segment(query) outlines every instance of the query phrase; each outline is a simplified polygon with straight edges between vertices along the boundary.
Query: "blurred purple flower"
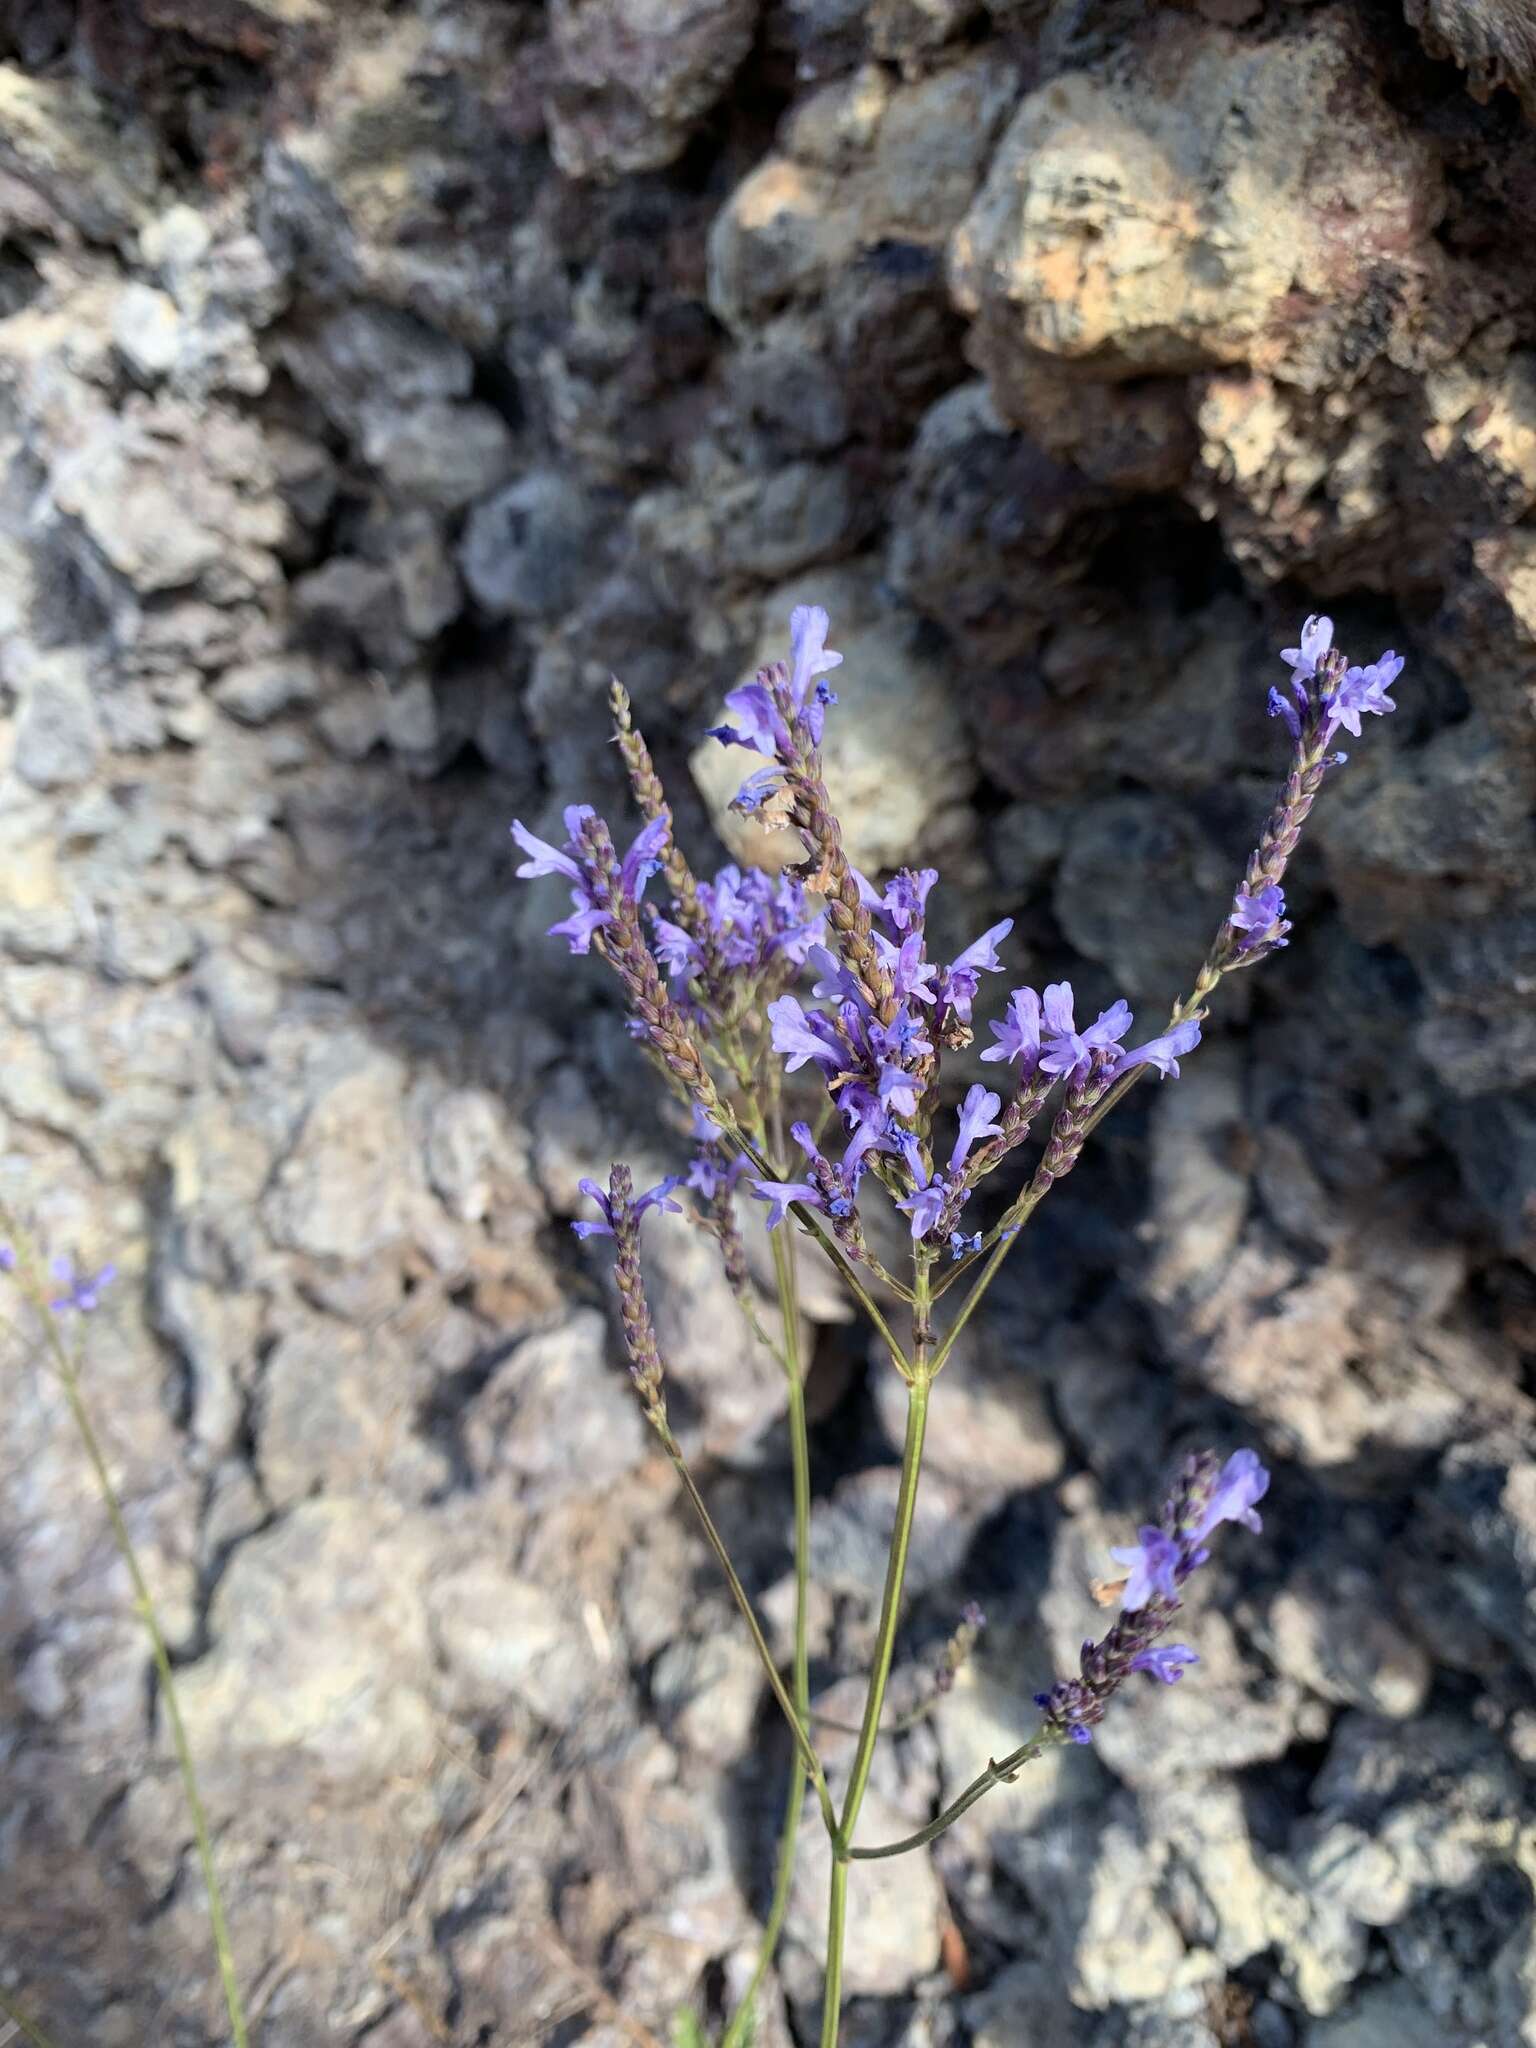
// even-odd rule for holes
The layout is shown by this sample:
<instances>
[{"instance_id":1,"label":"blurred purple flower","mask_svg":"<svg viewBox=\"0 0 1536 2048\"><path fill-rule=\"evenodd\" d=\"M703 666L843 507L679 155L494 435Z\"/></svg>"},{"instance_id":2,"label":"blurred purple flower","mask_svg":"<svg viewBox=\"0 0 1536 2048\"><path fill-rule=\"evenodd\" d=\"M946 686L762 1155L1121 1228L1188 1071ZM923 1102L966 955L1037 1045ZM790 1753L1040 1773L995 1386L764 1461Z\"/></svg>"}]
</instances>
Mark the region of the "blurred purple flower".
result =
<instances>
[{"instance_id":1,"label":"blurred purple flower","mask_svg":"<svg viewBox=\"0 0 1536 2048\"><path fill-rule=\"evenodd\" d=\"M583 1178L579 1183L580 1191L596 1202L602 1212L602 1221L579 1219L572 1223L572 1231L582 1239L615 1235L615 1219L609 1192L591 1179ZM632 1214L637 1223L646 1210L653 1207L675 1213L682 1213L682 1206L670 1199L672 1192L683 1184L682 1176L668 1177L638 1197L633 1203Z\"/></svg>"},{"instance_id":2,"label":"blurred purple flower","mask_svg":"<svg viewBox=\"0 0 1536 2048\"><path fill-rule=\"evenodd\" d=\"M1176 1570L1181 1560L1180 1545L1155 1525L1143 1525L1138 1531L1137 1546L1112 1548L1110 1556L1127 1571L1127 1581L1122 1598L1123 1611L1129 1613L1146 1606L1155 1595L1170 1600L1177 1598Z\"/></svg>"},{"instance_id":3,"label":"blurred purple flower","mask_svg":"<svg viewBox=\"0 0 1536 2048\"><path fill-rule=\"evenodd\" d=\"M1182 1677L1184 1669L1200 1661L1197 1653L1182 1644L1169 1644L1144 1650L1130 1660L1130 1669L1144 1673L1155 1680L1172 1685Z\"/></svg>"},{"instance_id":4,"label":"blurred purple flower","mask_svg":"<svg viewBox=\"0 0 1536 2048\"><path fill-rule=\"evenodd\" d=\"M61 1293L50 1301L49 1306L55 1313L74 1312L87 1315L98 1307L102 1292L116 1277L117 1268L110 1262L93 1275L77 1273L73 1259L65 1254L50 1260L50 1272Z\"/></svg>"}]
</instances>

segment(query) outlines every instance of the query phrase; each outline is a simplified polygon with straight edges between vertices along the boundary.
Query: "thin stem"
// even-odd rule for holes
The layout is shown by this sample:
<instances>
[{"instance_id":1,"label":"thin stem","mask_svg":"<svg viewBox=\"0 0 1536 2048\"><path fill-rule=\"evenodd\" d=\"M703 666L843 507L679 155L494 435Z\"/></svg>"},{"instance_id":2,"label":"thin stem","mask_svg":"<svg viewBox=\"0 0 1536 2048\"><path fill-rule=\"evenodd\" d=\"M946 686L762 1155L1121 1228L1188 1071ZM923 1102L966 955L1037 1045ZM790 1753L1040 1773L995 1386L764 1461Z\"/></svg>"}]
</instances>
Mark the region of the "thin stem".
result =
<instances>
[{"instance_id":1,"label":"thin stem","mask_svg":"<svg viewBox=\"0 0 1536 2048\"><path fill-rule=\"evenodd\" d=\"M82 1396L75 1362L63 1341L58 1321L37 1281L31 1250L23 1248L21 1262L26 1291L42 1322L47 1347L108 1516L113 1538L130 1577L135 1611L148 1637L194 1834L209 1910L210 1924L227 2012L236 2048L249 2048L222 1897L214 1862L212 1842L168 1652L150 1587L143 1571L97 1434ZM21 1245L20 1235L5 1212L0 1210L0 1224Z\"/></svg>"},{"instance_id":2,"label":"thin stem","mask_svg":"<svg viewBox=\"0 0 1536 2048\"><path fill-rule=\"evenodd\" d=\"M892 1857L926 1846L951 1826L994 1785L1013 1781L1022 1765L1039 1757L1051 1743L1050 1733L1043 1727L1036 1735L1000 1761L989 1761L987 1768L939 1815L922 1829L894 1843L867 1848L850 1848L846 1853L853 1860L878 1860Z\"/></svg>"},{"instance_id":3,"label":"thin stem","mask_svg":"<svg viewBox=\"0 0 1536 2048\"><path fill-rule=\"evenodd\" d=\"M911 1382L901 1477L873 1663L860 1736L838 1829L838 1846L845 1851L855 1825L871 1771L880 1718L892 1663L918 1489L930 1386L925 1376Z\"/></svg>"},{"instance_id":4,"label":"thin stem","mask_svg":"<svg viewBox=\"0 0 1536 2048\"><path fill-rule=\"evenodd\" d=\"M834 1854L830 1878L825 1976L820 2048L838 2048L842 1994L843 1954L845 1945L847 1889L849 1865L844 1857Z\"/></svg>"},{"instance_id":5,"label":"thin stem","mask_svg":"<svg viewBox=\"0 0 1536 2048\"><path fill-rule=\"evenodd\" d=\"M660 1434L681 1484L695 1510L705 1534L746 1623L775 1697L789 1725L816 1792L829 1833L836 1831L836 1818L822 1767L776 1665L752 1605L673 1435L663 1427Z\"/></svg>"},{"instance_id":6,"label":"thin stem","mask_svg":"<svg viewBox=\"0 0 1536 2048\"><path fill-rule=\"evenodd\" d=\"M908 1412L900 1483L873 1664L862 1724L842 1814L833 1834L833 1858L827 1934L827 1953L822 2026L822 2048L836 2048L841 2000L842 1954L845 1936L847 1866L850 1844L871 1772L886 1688L890 1675L919 1482L929 1394L929 1375L922 1367L909 1382Z\"/></svg>"},{"instance_id":7,"label":"thin stem","mask_svg":"<svg viewBox=\"0 0 1536 2048\"><path fill-rule=\"evenodd\" d=\"M783 1337L782 1355L788 1390L788 1424L793 1472L795 1608L794 1623L793 1698L808 1739L810 1726L808 1636L810 1505L809 1455L799 1338L799 1314L793 1242L785 1233L774 1233L773 1244ZM737 2010L722 2035L721 2048L743 2048L754 2020L757 1997L776 1951L788 1909L800 1821L808 1772L797 1746L780 1836L773 1893L755 1967Z\"/></svg>"}]
</instances>

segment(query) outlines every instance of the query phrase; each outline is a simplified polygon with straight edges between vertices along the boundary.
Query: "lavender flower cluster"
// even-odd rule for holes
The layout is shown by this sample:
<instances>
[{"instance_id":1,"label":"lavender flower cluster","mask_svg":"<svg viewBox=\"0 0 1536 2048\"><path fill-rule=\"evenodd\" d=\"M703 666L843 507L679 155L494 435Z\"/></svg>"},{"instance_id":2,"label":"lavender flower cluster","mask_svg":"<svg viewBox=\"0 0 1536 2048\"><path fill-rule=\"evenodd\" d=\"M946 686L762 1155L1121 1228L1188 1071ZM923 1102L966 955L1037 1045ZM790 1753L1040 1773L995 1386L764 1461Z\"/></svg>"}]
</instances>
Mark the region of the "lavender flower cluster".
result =
<instances>
[{"instance_id":1,"label":"lavender flower cluster","mask_svg":"<svg viewBox=\"0 0 1536 2048\"><path fill-rule=\"evenodd\" d=\"M1269 697L1292 742L1286 779L1194 985L1161 1031L1131 1047L1132 1012L1123 999L1081 1021L1070 982L1011 988L979 1057L999 1070L997 1087L974 1083L950 1113L942 1089L942 1055L970 1046L987 976L1002 974L1011 918L992 925L951 959L930 958L926 923L937 870L906 866L880 884L851 864L825 783L820 752L841 654L829 648L826 611L801 605L790 616L790 656L729 693L713 738L761 757L732 806L770 829L796 832L806 857L779 876L728 865L710 881L696 878L673 838L670 808L621 686L612 689L616 736L645 825L621 859L605 822L585 805L566 810L564 847L549 846L516 821L522 877L559 876L571 886L572 914L550 928L576 952L602 955L626 986L633 1033L649 1045L692 1104L697 1148L686 1183L705 1202L731 1278L745 1302L747 1267L732 1208L738 1186L766 1205L770 1231L793 1214L876 1314L854 1276L865 1267L913 1309L914 1351L892 1355L915 1383L942 1364L947 1345L929 1357L934 1262L1000 1258L1037 1201L1074 1165L1095 1122L1145 1073L1172 1078L1199 1044L1209 996L1226 972L1250 966L1288 942L1283 876L1323 779L1344 761L1334 736L1395 708L1389 690L1404 664L1390 649L1368 667L1351 666L1334 646L1332 621L1312 616L1283 656L1290 678ZM1183 1644L1158 1645L1215 1526L1234 1519L1253 1527L1268 1475L1247 1450L1220 1467L1209 1454L1191 1461L1156 1525L1127 1553L1122 1618L1101 1642L1085 1644L1078 1676L1040 1697L1055 1733L1082 1742L1130 1672L1172 1682L1195 1657ZM605 1190L583 1181L602 1218L574 1225L582 1236L614 1236L633 1367L651 1408L660 1408L660 1367L639 1281L638 1227L648 1209L676 1209L677 1176L634 1198L626 1175ZM989 1228L966 1230L966 1212L980 1184L1024 1144L1054 1094L1058 1098L1029 1179ZM862 1211L874 1183L906 1219L913 1253L909 1284L886 1272L868 1247ZM780 1111L813 1078L816 1090L792 1120ZM645 897L659 874L670 898L664 909Z\"/></svg>"},{"instance_id":2,"label":"lavender flower cluster","mask_svg":"<svg viewBox=\"0 0 1536 2048\"><path fill-rule=\"evenodd\" d=\"M1078 1676L1035 1696L1051 1733L1082 1744L1091 1741L1091 1729L1102 1720L1109 1701L1134 1672L1171 1685L1199 1658L1186 1644L1158 1644L1180 1610L1180 1592L1190 1576L1210 1558L1207 1540L1221 1523L1237 1522L1256 1532L1263 1526L1255 1506L1268 1490L1270 1476L1253 1451L1242 1448L1221 1464L1212 1452L1195 1453L1187 1461L1155 1524L1141 1526L1136 1545L1110 1550L1124 1577L1103 1592L1121 1600L1121 1618L1101 1640L1083 1643Z\"/></svg>"}]
</instances>

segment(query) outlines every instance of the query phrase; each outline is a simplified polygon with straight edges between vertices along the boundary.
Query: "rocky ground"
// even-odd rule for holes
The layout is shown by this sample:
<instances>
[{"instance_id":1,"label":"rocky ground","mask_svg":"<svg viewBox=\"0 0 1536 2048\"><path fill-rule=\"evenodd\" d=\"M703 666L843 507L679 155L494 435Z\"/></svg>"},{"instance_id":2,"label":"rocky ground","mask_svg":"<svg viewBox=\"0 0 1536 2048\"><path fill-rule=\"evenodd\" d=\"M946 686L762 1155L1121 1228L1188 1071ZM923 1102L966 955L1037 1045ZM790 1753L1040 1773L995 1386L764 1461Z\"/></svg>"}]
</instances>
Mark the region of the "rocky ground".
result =
<instances>
[{"instance_id":1,"label":"rocky ground","mask_svg":"<svg viewBox=\"0 0 1536 2048\"><path fill-rule=\"evenodd\" d=\"M4 0L0 14L0 1185L49 1247L122 1272L82 1335L89 1396L167 1619L263 2048L656 2044L681 2001L709 2011L749 1967L786 1759L770 1701L620 1372L602 1272L569 1237L578 1178L625 1151L643 1172L679 1158L598 970L544 946L550 897L512 882L508 819L623 799L601 716L609 673L625 678L701 862L723 791L696 735L798 597L827 603L846 662L833 765L860 860L940 859L953 930L1014 914L1013 965L1161 1013L1205 948L1278 767L1263 694L1303 612L1326 606L1348 646L1407 650L1399 710L1337 779L1295 875L1291 949L1246 982L1177 1086L1144 1091L1047 1207L940 1390L898 1683L914 1688L970 1597L993 1625L943 1710L888 1751L866 1809L871 1834L918 1824L1018 1733L1093 1615L1083 1587L1190 1441L1255 1442L1276 1469L1265 1534L1224 1550L1190 1624L1204 1667L982 1805L932 1853L856 1879L848 2039L859 2048L1512 2048L1536 2042L1536 1207L1536 40L1521 0L764 0ZM12 1330L0 1451L0 1974L65 2047L221 2040L205 1907L143 1642L58 1389ZM718 1339L730 1309L698 1241L679 1225L651 1237L659 1311L705 1487L779 1636L788 1621L785 1454L773 1377ZM815 1299L815 1682L839 1714L867 1655L893 1482L894 1389L829 1295ZM820 1881L811 1846L763 2042L781 2048L813 2025Z\"/></svg>"}]
</instances>

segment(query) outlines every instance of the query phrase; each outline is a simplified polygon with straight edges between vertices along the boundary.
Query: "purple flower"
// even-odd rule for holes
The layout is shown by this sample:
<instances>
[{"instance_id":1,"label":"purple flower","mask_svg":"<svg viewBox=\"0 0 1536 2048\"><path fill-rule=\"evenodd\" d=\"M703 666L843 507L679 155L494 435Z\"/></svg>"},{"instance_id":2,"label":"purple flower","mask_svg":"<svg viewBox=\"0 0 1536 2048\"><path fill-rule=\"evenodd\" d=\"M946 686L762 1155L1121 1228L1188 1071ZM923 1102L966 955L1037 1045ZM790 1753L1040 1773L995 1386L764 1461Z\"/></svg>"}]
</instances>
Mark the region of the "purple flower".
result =
<instances>
[{"instance_id":1,"label":"purple flower","mask_svg":"<svg viewBox=\"0 0 1536 2048\"><path fill-rule=\"evenodd\" d=\"M609 1192L591 1179L583 1178L579 1183L580 1191L596 1202L602 1212L602 1221L581 1219L572 1223L573 1233L584 1239L601 1236L614 1237L614 1215ZM633 1205L632 1213L637 1223L647 1209L653 1207L675 1213L682 1213L681 1205L670 1199L672 1192L682 1184L682 1176L669 1176L637 1198Z\"/></svg>"},{"instance_id":2,"label":"purple flower","mask_svg":"<svg viewBox=\"0 0 1536 2048\"><path fill-rule=\"evenodd\" d=\"M664 812L643 827L621 862L620 873L621 888L626 899L637 904L643 897L648 880L662 867L661 855L668 841L671 827L669 814Z\"/></svg>"},{"instance_id":3,"label":"purple flower","mask_svg":"<svg viewBox=\"0 0 1536 2048\"><path fill-rule=\"evenodd\" d=\"M1081 1034L1075 1028L1073 991L1069 982L1047 985L1043 999L1045 1032L1044 1049L1039 1063L1042 1070L1053 1075L1069 1075L1080 1078L1088 1072L1095 1050L1106 1050L1120 1041L1129 1029L1134 1017L1123 1000L1117 1002Z\"/></svg>"},{"instance_id":4,"label":"purple flower","mask_svg":"<svg viewBox=\"0 0 1536 2048\"><path fill-rule=\"evenodd\" d=\"M1183 1644L1170 1644L1150 1648L1133 1657L1130 1662L1130 1669L1143 1672L1153 1679L1172 1685L1182 1677L1184 1669L1200 1661L1198 1654Z\"/></svg>"},{"instance_id":5,"label":"purple flower","mask_svg":"<svg viewBox=\"0 0 1536 2048\"><path fill-rule=\"evenodd\" d=\"M653 949L673 979L684 978L696 972L701 964L700 948L690 934L677 924L658 916L653 923L654 936Z\"/></svg>"},{"instance_id":6,"label":"purple flower","mask_svg":"<svg viewBox=\"0 0 1536 2048\"><path fill-rule=\"evenodd\" d=\"M1239 930L1255 934L1264 934L1283 917L1285 905L1284 891L1277 885L1270 883L1253 895L1240 888L1235 897L1230 922Z\"/></svg>"},{"instance_id":7,"label":"purple flower","mask_svg":"<svg viewBox=\"0 0 1536 2048\"><path fill-rule=\"evenodd\" d=\"M740 788L727 808L742 815L752 815L782 784L781 772L776 767L755 772Z\"/></svg>"},{"instance_id":8,"label":"purple flower","mask_svg":"<svg viewBox=\"0 0 1536 2048\"><path fill-rule=\"evenodd\" d=\"M824 1211L826 1206L819 1191L809 1183L778 1182L756 1178L751 1185L757 1198L772 1204L767 1226L771 1230L778 1227L784 1220L790 1204L799 1203L811 1208Z\"/></svg>"},{"instance_id":9,"label":"purple flower","mask_svg":"<svg viewBox=\"0 0 1536 2048\"><path fill-rule=\"evenodd\" d=\"M991 927L939 975L939 996L963 1023L970 1023L972 1004L979 988L980 971L1000 972L1003 966L996 950L997 943L1011 931L1014 921L1010 917Z\"/></svg>"},{"instance_id":10,"label":"purple flower","mask_svg":"<svg viewBox=\"0 0 1536 2048\"><path fill-rule=\"evenodd\" d=\"M531 858L516 869L517 877L527 879L557 874L584 888L585 878L577 856L580 828L584 820L595 815L593 807L586 805L566 806L563 815L568 837L566 849L558 850L534 835L516 818L510 828L512 837Z\"/></svg>"},{"instance_id":11,"label":"purple flower","mask_svg":"<svg viewBox=\"0 0 1536 2048\"><path fill-rule=\"evenodd\" d=\"M1180 1023L1167 1032L1138 1048L1124 1054L1115 1064L1111 1078L1116 1078L1133 1068L1143 1065L1154 1066L1162 1076L1179 1077L1179 1058L1194 1050L1201 1038L1201 1027L1198 1019L1191 1018Z\"/></svg>"},{"instance_id":12,"label":"purple flower","mask_svg":"<svg viewBox=\"0 0 1536 2048\"><path fill-rule=\"evenodd\" d=\"M938 970L924 960L924 940L920 928L908 933L898 947L877 931L872 935L883 964L890 974L894 993L904 1002L912 998L932 1006L936 995L929 985L937 976Z\"/></svg>"},{"instance_id":13,"label":"purple flower","mask_svg":"<svg viewBox=\"0 0 1536 2048\"><path fill-rule=\"evenodd\" d=\"M1284 916L1285 900L1283 889L1272 882L1251 895L1243 886L1235 895L1229 923L1238 935L1237 950L1240 954L1254 954L1260 949L1266 952L1285 945L1291 926Z\"/></svg>"},{"instance_id":14,"label":"purple flower","mask_svg":"<svg viewBox=\"0 0 1536 2048\"><path fill-rule=\"evenodd\" d=\"M978 1083L969 1087L960 1111L958 1136L949 1161L949 1170L952 1175L961 1169L973 1144L981 1137L1001 1134L1001 1126L994 1120L1001 1107L1001 1098Z\"/></svg>"},{"instance_id":15,"label":"purple flower","mask_svg":"<svg viewBox=\"0 0 1536 2048\"><path fill-rule=\"evenodd\" d=\"M1300 646L1281 650L1281 659L1291 666L1294 675L1308 679L1315 677L1319 663L1332 646L1333 623L1330 617L1312 614L1305 620L1300 637Z\"/></svg>"},{"instance_id":16,"label":"purple flower","mask_svg":"<svg viewBox=\"0 0 1536 2048\"><path fill-rule=\"evenodd\" d=\"M945 1205L949 1191L942 1176L935 1176L925 1187L916 1191L908 1198L898 1201L895 1206L911 1218L911 1234L914 1240L920 1239L929 1233L937 1223Z\"/></svg>"},{"instance_id":17,"label":"purple flower","mask_svg":"<svg viewBox=\"0 0 1536 2048\"><path fill-rule=\"evenodd\" d=\"M1013 990L1009 1000L1009 1008L1001 1022L992 1022L989 1027L999 1043L981 1052L982 1062L1020 1061L1025 1078L1033 1073L1038 1063L1041 1044L1041 998L1031 986Z\"/></svg>"},{"instance_id":18,"label":"purple flower","mask_svg":"<svg viewBox=\"0 0 1536 2048\"><path fill-rule=\"evenodd\" d=\"M14 1270L16 1263L16 1256L13 1248L7 1244L0 1244L0 1272L10 1272Z\"/></svg>"},{"instance_id":19,"label":"purple flower","mask_svg":"<svg viewBox=\"0 0 1536 2048\"><path fill-rule=\"evenodd\" d=\"M842 653L827 650L825 643L830 624L828 612L820 606L797 606L792 610L790 622L791 657L790 696L797 709L805 710L812 680L842 664ZM817 719L812 735L817 744L820 740L820 723ZM825 702L831 695L829 690L823 698L818 691L813 701Z\"/></svg>"},{"instance_id":20,"label":"purple flower","mask_svg":"<svg viewBox=\"0 0 1536 2048\"><path fill-rule=\"evenodd\" d=\"M1350 666L1335 691L1325 702L1329 733L1341 726L1355 737L1361 737L1361 714L1384 715L1396 709L1395 701L1387 692L1404 666L1404 659L1389 648L1372 664L1364 667Z\"/></svg>"},{"instance_id":21,"label":"purple flower","mask_svg":"<svg viewBox=\"0 0 1536 2048\"><path fill-rule=\"evenodd\" d=\"M937 869L912 870L903 868L889 883L879 904L896 931L904 933L913 922L922 923L927 898L938 878Z\"/></svg>"},{"instance_id":22,"label":"purple flower","mask_svg":"<svg viewBox=\"0 0 1536 2048\"><path fill-rule=\"evenodd\" d=\"M948 1246L952 1259L957 1261L969 1254L979 1252L982 1242L982 1235L979 1231L968 1236L957 1229L951 1233Z\"/></svg>"},{"instance_id":23,"label":"purple flower","mask_svg":"<svg viewBox=\"0 0 1536 2048\"><path fill-rule=\"evenodd\" d=\"M62 1292L50 1301L49 1306L55 1313L72 1312L88 1315L98 1307L102 1292L116 1277L116 1266L109 1263L92 1276L77 1274L73 1259L62 1255L50 1260L50 1273Z\"/></svg>"},{"instance_id":24,"label":"purple flower","mask_svg":"<svg viewBox=\"0 0 1536 2048\"><path fill-rule=\"evenodd\" d=\"M1262 1529L1262 1522L1255 1505L1267 1492L1271 1478L1254 1451L1244 1448L1233 1453L1221 1469L1209 1501L1187 1541L1197 1545L1221 1523L1235 1520L1256 1533Z\"/></svg>"},{"instance_id":25,"label":"purple flower","mask_svg":"<svg viewBox=\"0 0 1536 2048\"><path fill-rule=\"evenodd\" d=\"M742 1154L727 1158L723 1146L705 1145L695 1156L687 1176L687 1185L698 1192L706 1201L713 1201L721 1192L732 1188L748 1169L749 1163Z\"/></svg>"},{"instance_id":26,"label":"purple flower","mask_svg":"<svg viewBox=\"0 0 1536 2048\"><path fill-rule=\"evenodd\" d=\"M901 1067L891 1062L881 1065L877 1081L877 1092L881 1104L898 1115L910 1117L915 1114L920 1090L920 1083Z\"/></svg>"},{"instance_id":27,"label":"purple flower","mask_svg":"<svg viewBox=\"0 0 1536 2048\"><path fill-rule=\"evenodd\" d=\"M790 736L769 689L764 683L755 681L729 692L724 705L739 720L736 725L723 724L709 729L708 736L715 737L723 744L741 746L774 759L790 748Z\"/></svg>"},{"instance_id":28,"label":"purple flower","mask_svg":"<svg viewBox=\"0 0 1536 2048\"><path fill-rule=\"evenodd\" d=\"M1287 697L1279 688L1271 687L1268 694L1268 712L1270 717L1280 717L1285 723L1294 742L1300 742L1302 735L1302 723L1301 712L1291 697ZM1304 687L1300 693L1305 696Z\"/></svg>"},{"instance_id":29,"label":"purple flower","mask_svg":"<svg viewBox=\"0 0 1536 2048\"><path fill-rule=\"evenodd\" d=\"M1110 1556L1127 1570L1127 1582L1122 1598L1122 1611L1129 1613L1145 1607L1155 1595L1173 1601L1177 1596L1176 1570L1181 1561L1180 1545L1154 1525L1144 1525L1138 1529L1139 1542L1135 1547L1111 1548Z\"/></svg>"},{"instance_id":30,"label":"purple flower","mask_svg":"<svg viewBox=\"0 0 1536 2048\"><path fill-rule=\"evenodd\" d=\"M797 998L787 994L766 1006L772 1029L771 1041L773 1049L785 1057L787 1073L796 1072L809 1061L814 1061L830 1073L836 1073L844 1064L843 1055L837 1046L818 1034ZM813 1017L830 1032L825 1019L812 1012Z\"/></svg>"},{"instance_id":31,"label":"purple flower","mask_svg":"<svg viewBox=\"0 0 1536 2048\"><path fill-rule=\"evenodd\" d=\"M572 889L573 915L549 927L546 935L568 937L570 953L583 956L589 952L592 938L596 931L613 923L610 912L594 907L583 888Z\"/></svg>"}]
</instances>

